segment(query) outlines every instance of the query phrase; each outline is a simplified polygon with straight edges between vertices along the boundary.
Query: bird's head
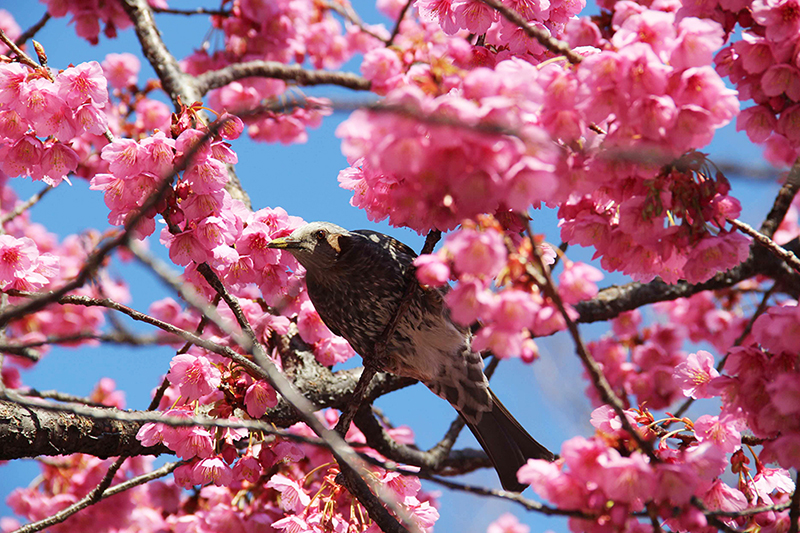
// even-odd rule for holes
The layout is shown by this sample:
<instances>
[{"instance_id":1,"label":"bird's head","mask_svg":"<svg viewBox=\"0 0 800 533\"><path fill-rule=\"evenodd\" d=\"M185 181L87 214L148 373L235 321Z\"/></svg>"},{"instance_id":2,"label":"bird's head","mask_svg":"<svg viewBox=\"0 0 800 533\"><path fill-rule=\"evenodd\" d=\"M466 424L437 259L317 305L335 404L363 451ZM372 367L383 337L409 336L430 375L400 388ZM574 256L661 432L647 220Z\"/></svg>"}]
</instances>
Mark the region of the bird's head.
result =
<instances>
[{"instance_id":1,"label":"bird's head","mask_svg":"<svg viewBox=\"0 0 800 533\"><path fill-rule=\"evenodd\" d=\"M307 270L312 271L326 270L334 266L341 252L344 241L350 234L346 229L328 222L312 222L296 229L287 237L275 239L266 246L270 248L286 250L292 254Z\"/></svg>"}]
</instances>

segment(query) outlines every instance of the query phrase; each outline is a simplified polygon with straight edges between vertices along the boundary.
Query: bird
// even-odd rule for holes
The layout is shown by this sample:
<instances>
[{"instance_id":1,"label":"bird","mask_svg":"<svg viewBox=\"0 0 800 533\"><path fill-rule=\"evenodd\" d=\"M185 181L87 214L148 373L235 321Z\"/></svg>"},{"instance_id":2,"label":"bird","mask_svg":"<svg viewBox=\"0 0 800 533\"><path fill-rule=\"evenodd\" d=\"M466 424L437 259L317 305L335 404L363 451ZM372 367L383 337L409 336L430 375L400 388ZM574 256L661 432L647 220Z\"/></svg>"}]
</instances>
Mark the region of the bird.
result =
<instances>
[{"instance_id":1,"label":"bird","mask_svg":"<svg viewBox=\"0 0 800 533\"><path fill-rule=\"evenodd\" d=\"M530 458L554 461L554 455L530 435L502 404L490 388L483 370L483 357L471 348L471 331L451 320L444 299L445 289L419 286L407 296L408 274L417 255L410 247L387 235L369 230L348 230L329 222L311 222L297 228L287 237L277 238L266 244L270 248L289 251L304 268L308 296L322 320L331 331L347 340L357 353L386 372L418 380L456 409L489 457L505 491L521 492L526 486L518 481L516 473ZM376 343L399 308L404 297L410 298L410 303L400 317L395 331L387 341L385 351L380 361L373 361Z\"/></svg>"}]
</instances>

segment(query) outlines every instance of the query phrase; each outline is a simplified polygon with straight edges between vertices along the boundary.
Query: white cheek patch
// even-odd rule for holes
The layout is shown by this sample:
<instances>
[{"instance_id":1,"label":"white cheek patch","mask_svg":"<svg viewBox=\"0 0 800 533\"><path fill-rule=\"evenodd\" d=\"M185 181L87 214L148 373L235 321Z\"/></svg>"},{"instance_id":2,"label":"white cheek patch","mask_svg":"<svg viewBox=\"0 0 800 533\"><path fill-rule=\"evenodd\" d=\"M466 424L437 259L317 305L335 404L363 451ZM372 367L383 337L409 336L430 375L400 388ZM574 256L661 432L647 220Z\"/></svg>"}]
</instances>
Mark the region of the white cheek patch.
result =
<instances>
[{"instance_id":1,"label":"white cheek patch","mask_svg":"<svg viewBox=\"0 0 800 533\"><path fill-rule=\"evenodd\" d=\"M327 240L329 244L337 253L341 253L341 248L338 241L340 236L342 235L339 234L329 234L327 238Z\"/></svg>"}]
</instances>

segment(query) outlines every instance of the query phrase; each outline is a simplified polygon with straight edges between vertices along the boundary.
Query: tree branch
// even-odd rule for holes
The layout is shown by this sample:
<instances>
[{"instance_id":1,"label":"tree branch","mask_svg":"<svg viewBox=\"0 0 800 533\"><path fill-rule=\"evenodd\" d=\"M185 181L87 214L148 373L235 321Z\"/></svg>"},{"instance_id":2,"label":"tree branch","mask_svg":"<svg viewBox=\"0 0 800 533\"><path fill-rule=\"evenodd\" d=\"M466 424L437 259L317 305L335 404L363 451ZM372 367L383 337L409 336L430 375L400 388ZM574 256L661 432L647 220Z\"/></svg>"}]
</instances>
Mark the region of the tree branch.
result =
<instances>
[{"instance_id":1,"label":"tree branch","mask_svg":"<svg viewBox=\"0 0 800 533\"><path fill-rule=\"evenodd\" d=\"M494 9L510 22L518 26L530 37L538 41L541 45L557 54L565 56L570 63L577 64L582 61L582 57L571 49L567 43L554 38L550 34L547 30L541 29L530 25L518 12L502 3L500 0L479 0Z\"/></svg>"},{"instance_id":2,"label":"tree branch","mask_svg":"<svg viewBox=\"0 0 800 533\"><path fill-rule=\"evenodd\" d=\"M195 82L198 93L204 95L211 90L222 87L234 81L250 77L262 77L294 81L300 86L327 85L336 85L356 90L368 91L372 82L352 73L305 69L299 65L288 65L273 61L254 60L244 63L233 64L217 70L206 72L197 76Z\"/></svg>"},{"instance_id":3,"label":"tree branch","mask_svg":"<svg viewBox=\"0 0 800 533\"><path fill-rule=\"evenodd\" d=\"M203 92L198 91L191 77L183 72L174 56L170 53L162 39L153 19L153 13L146 0L120 0L123 7L134 25L135 32L142 47L142 52L155 71L165 91L175 105L175 109L179 110L178 102L189 104L201 100Z\"/></svg>"},{"instance_id":4,"label":"tree branch","mask_svg":"<svg viewBox=\"0 0 800 533\"><path fill-rule=\"evenodd\" d=\"M119 420L97 418L63 411L57 411L36 405L35 400L28 400L25 405L14 401L0 400L0 460L9 460L34 457L40 455L64 455L74 453L83 453L102 458L123 455L158 455L171 452L163 446L145 447L135 438L140 425ZM116 411L110 408L85 407L95 411ZM7 391L4 397L9 398L11 391Z\"/></svg>"},{"instance_id":5,"label":"tree branch","mask_svg":"<svg viewBox=\"0 0 800 533\"><path fill-rule=\"evenodd\" d=\"M29 28L22 33L15 41L16 45L21 47L28 40L35 36L45 25L52 17L48 11L46 11L42 18Z\"/></svg>"},{"instance_id":6,"label":"tree branch","mask_svg":"<svg viewBox=\"0 0 800 533\"><path fill-rule=\"evenodd\" d=\"M39 521L26 525L12 533L32 533L62 522L72 515L98 501L167 475L180 466L181 462L167 464L151 472L138 476L109 488L107 487L113 477L109 478L108 484L102 483L82 499L51 516Z\"/></svg>"}]
</instances>

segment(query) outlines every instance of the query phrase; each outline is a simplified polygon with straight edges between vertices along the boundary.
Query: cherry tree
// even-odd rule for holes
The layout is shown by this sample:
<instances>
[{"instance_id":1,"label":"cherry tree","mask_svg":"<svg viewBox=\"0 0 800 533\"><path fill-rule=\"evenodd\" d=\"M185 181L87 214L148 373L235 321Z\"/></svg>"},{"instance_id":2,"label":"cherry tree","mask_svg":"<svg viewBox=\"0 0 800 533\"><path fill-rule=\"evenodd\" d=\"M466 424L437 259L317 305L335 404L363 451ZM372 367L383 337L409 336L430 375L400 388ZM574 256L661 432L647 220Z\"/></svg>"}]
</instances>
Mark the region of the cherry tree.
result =
<instances>
[{"instance_id":1,"label":"cherry tree","mask_svg":"<svg viewBox=\"0 0 800 533\"><path fill-rule=\"evenodd\" d=\"M800 495L795 489L800 459L800 274L797 188L800 184L800 13L798 0L704 2L604 0L588 8L578 0L377 0L383 23L369 24L347 0L223 0L215 7L180 10L161 0L43 0L47 13L24 32L12 12L0 11L0 326L0 461L37 457L41 470L35 484L21 483L6 501L18 518L2 518L2 531L430 531L449 509L438 504L435 486L514 503L515 514L497 515L488 532L523 532L524 513L560 517L571 531L799 531ZM555 461L530 460L517 474L531 489L522 495L465 483L456 477L492 465L484 453L454 446L464 423L456 418L434 447L422 451L414 432L372 407L374 400L414 384L412 380L345 365L356 353L324 325L305 292L302 269L289 254L266 246L305 222L279 205L258 209L236 173L238 138L264 143L300 144L335 112L351 113L335 130L347 163L337 180L367 217L427 236L410 287L444 288L452 319L474 330L473 347L486 355L488 374L504 360L541 365L540 339L554 335L568 339L585 375L564 387L585 389L592 432L564 438ZM148 409L125 410L123 394L105 379L86 397L30 388L24 374L55 346L89 350L120 345L172 350ZM746 224L722 161L701 151L734 120L771 165L790 169L759 228ZM39 202L81 179L104 201L107 226L61 238L34 221ZM133 33L141 49L52 65L47 52L63 45L34 38L52 19L64 16L79 38L94 45ZM163 17L201 17L213 30L185 58L172 55L159 28ZM138 263L163 282L162 297L143 309L132 309L129 281L114 275L116 263ZM25 201L14 192L19 180L44 182L41 191ZM558 228L540 224L545 209L557 214ZM154 69L156 79L141 79L142 59ZM294 175L298 195L314 194ZM587 336L586 323L605 324ZM147 324L146 334L125 324ZM594 255L581 262L581 246Z\"/></svg>"}]
</instances>

